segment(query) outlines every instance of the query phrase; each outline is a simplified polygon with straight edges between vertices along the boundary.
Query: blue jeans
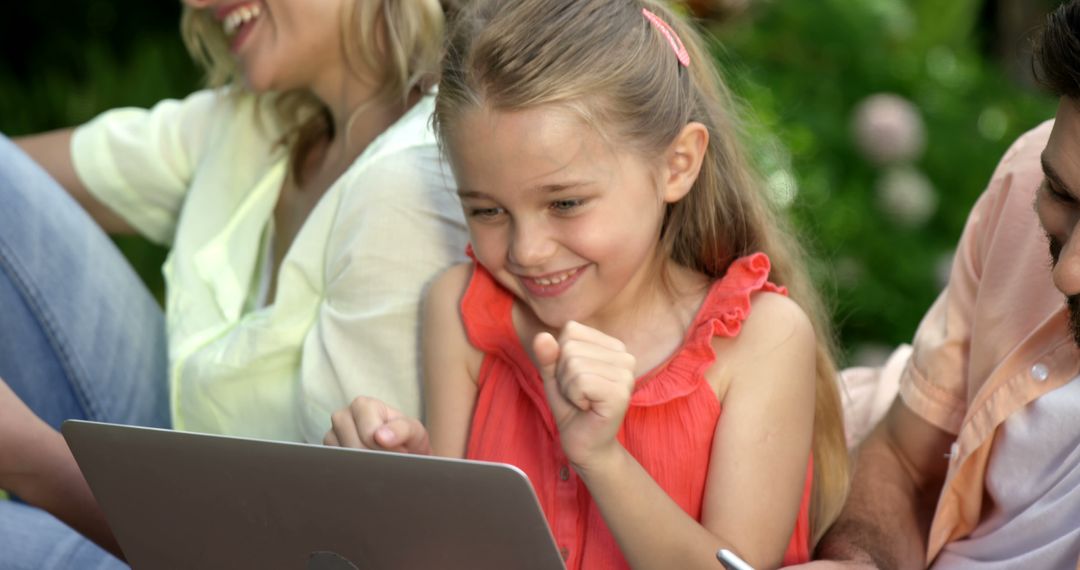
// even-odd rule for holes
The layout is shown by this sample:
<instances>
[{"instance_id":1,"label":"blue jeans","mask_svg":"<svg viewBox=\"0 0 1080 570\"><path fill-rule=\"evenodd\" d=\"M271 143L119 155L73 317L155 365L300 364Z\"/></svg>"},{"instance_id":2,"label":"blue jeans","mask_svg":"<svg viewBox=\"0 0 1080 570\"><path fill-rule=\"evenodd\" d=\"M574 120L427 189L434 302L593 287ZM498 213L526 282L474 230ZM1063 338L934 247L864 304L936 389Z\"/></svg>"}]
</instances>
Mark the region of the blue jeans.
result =
<instances>
[{"instance_id":1,"label":"blue jeans","mask_svg":"<svg viewBox=\"0 0 1080 570\"><path fill-rule=\"evenodd\" d=\"M166 343L163 315L160 307L113 243L71 197L33 161L0 134L0 377L43 419L56 429L66 419L83 419L169 428ZM0 501L0 568L123 568L127 567L48 514L16 501Z\"/></svg>"}]
</instances>

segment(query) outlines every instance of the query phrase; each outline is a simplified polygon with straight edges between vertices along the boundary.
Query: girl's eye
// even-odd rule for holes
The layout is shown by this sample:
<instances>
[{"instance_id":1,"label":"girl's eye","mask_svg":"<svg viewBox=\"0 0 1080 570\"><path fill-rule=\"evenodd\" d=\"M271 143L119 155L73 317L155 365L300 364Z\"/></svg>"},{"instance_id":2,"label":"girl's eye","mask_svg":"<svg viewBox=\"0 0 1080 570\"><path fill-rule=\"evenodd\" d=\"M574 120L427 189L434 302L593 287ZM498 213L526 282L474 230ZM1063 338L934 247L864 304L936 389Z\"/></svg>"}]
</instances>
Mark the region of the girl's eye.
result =
<instances>
[{"instance_id":1,"label":"girl's eye","mask_svg":"<svg viewBox=\"0 0 1080 570\"><path fill-rule=\"evenodd\" d=\"M503 212L501 208L471 208L469 211L469 217L486 220L493 219Z\"/></svg>"},{"instance_id":2,"label":"girl's eye","mask_svg":"<svg viewBox=\"0 0 1080 570\"><path fill-rule=\"evenodd\" d=\"M567 199L563 200L554 201L550 204L550 208L560 213L567 213L581 206L585 201L581 199Z\"/></svg>"}]
</instances>

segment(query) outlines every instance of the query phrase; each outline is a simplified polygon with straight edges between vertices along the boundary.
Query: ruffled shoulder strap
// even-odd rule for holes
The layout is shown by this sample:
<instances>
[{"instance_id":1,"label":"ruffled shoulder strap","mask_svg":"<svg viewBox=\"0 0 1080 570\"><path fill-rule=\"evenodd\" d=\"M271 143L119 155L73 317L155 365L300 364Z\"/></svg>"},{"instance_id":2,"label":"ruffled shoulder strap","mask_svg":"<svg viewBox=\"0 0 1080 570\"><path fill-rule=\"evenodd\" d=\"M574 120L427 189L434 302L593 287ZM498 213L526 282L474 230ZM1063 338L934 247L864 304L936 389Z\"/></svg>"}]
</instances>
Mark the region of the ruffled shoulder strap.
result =
<instances>
[{"instance_id":1,"label":"ruffled shoulder strap","mask_svg":"<svg viewBox=\"0 0 1080 570\"><path fill-rule=\"evenodd\" d=\"M711 337L717 335L733 337L739 333L742 324L749 315L751 306L751 295L758 292L774 292L787 296L787 289L768 281L771 268L771 262L765 253L755 253L738 259L732 262L724 276L713 284L691 329L709 329L705 325L715 321L713 335L703 331L697 333L707 344L711 345Z\"/></svg>"},{"instance_id":2,"label":"ruffled shoulder strap","mask_svg":"<svg viewBox=\"0 0 1080 570\"><path fill-rule=\"evenodd\" d=\"M735 337L740 332L742 324L750 314L752 294L759 292L772 292L787 295L787 290L767 280L772 266L769 259L765 253L755 253L738 259L731 263L724 276L713 283L688 330L683 345L663 367L640 383L632 398L632 404L645 406L658 404L686 395L699 388L704 379L704 372L717 360L711 341L716 336Z\"/></svg>"},{"instance_id":3,"label":"ruffled shoulder strap","mask_svg":"<svg viewBox=\"0 0 1080 570\"><path fill-rule=\"evenodd\" d=\"M468 340L472 345L485 354L485 364L491 358L508 366L514 371L511 378L500 377L500 381L516 381L523 391L539 410L548 430L554 433L555 427L548 408L541 378L520 340L513 324L513 295L499 284L492 274L477 262L470 245L465 252L473 261L473 272L460 305L462 320ZM480 388L493 377L484 373L483 368L477 381Z\"/></svg>"}]
</instances>

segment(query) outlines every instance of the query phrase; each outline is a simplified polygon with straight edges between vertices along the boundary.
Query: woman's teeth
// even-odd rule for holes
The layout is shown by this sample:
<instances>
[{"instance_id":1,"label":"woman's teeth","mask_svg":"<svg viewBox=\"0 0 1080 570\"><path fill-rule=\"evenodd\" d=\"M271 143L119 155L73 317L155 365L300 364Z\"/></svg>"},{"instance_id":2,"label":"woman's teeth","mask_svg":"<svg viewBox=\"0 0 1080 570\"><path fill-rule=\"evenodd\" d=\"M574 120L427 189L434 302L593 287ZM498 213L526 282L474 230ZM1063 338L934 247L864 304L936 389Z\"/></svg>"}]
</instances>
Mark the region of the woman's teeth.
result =
<instances>
[{"instance_id":1,"label":"woman's teeth","mask_svg":"<svg viewBox=\"0 0 1080 570\"><path fill-rule=\"evenodd\" d=\"M224 32L228 35L233 35L240 27L261 15L261 7L255 3L238 9L232 12L224 19L223 24Z\"/></svg>"}]
</instances>

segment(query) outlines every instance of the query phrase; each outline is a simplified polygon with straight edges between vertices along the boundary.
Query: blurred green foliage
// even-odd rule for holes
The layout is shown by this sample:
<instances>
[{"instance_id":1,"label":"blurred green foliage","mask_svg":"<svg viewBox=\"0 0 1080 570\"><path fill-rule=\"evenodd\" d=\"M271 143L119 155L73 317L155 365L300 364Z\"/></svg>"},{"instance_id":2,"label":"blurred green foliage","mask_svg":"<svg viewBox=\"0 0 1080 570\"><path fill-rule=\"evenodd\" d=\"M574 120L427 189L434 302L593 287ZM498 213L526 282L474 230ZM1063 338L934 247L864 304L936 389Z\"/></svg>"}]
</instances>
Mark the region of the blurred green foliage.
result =
<instances>
[{"instance_id":1,"label":"blurred green foliage","mask_svg":"<svg viewBox=\"0 0 1080 570\"><path fill-rule=\"evenodd\" d=\"M9 136L15 136L82 124L104 110L126 106L149 106L166 97L181 97L198 87L200 74L188 57L179 35L180 2L147 2L143 0L62 0L57 2L11 3L0 20L0 131ZM160 268L166 254L163 249L135 236L117 236L114 240L149 286L160 298L163 286Z\"/></svg>"},{"instance_id":2,"label":"blurred green foliage","mask_svg":"<svg viewBox=\"0 0 1080 570\"><path fill-rule=\"evenodd\" d=\"M909 340L920 318L941 287L941 265L953 249L970 207L986 184L997 160L1014 137L1052 115L1055 101L1008 78L1001 64L988 55L992 43L1023 45L1017 38L998 38L984 16L988 0L751 0L748 14L712 27L721 44L716 57L735 91L748 105L752 146L766 176L798 188L790 209L818 258L814 274L832 298L842 345L850 349L873 344L888 346ZM163 98L183 96L197 87L200 75L187 58L178 35L180 3L137 0L88 0L80 2L13 3L0 27L0 132L16 135L83 123L104 109L127 105L148 106ZM875 189L884 171L860 155L851 135L853 109L869 95L882 92L902 95L918 108L926 125L926 150L912 165L927 175L938 197L938 208L924 224L902 224L881 207ZM135 237L117 241L152 288L160 292L162 251ZM1052 6L1051 0L1030 0Z\"/></svg>"},{"instance_id":3,"label":"blurred green foliage","mask_svg":"<svg viewBox=\"0 0 1080 570\"><path fill-rule=\"evenodd\" d=\"M1053 116L1056 101L1007 77L1002 65L979 50L997 41L1006 43L1004 51L1016 53L1026 42L1019 38L996 38L981 19L985 2L972 0L817 0L810 2L773 0L753 3L749 14L713 29L722 46L716 56L734 91L747 103L752 120L751 137L764 173L790 170L799 191L790 209L818 259L815 276L832 298L841 344L851 353L860 347L907 342L942 286L943 275L971 206L984 189L999 158L1017 135ZM902 224L881 207L875 188L885 171L862 156L852 136L853 110L862 100L874 93L896 93L915 104L925 123L927 148L912 165L926 174L936 192L938 208L924 224Z\"/></svg>"}]
</instances>

